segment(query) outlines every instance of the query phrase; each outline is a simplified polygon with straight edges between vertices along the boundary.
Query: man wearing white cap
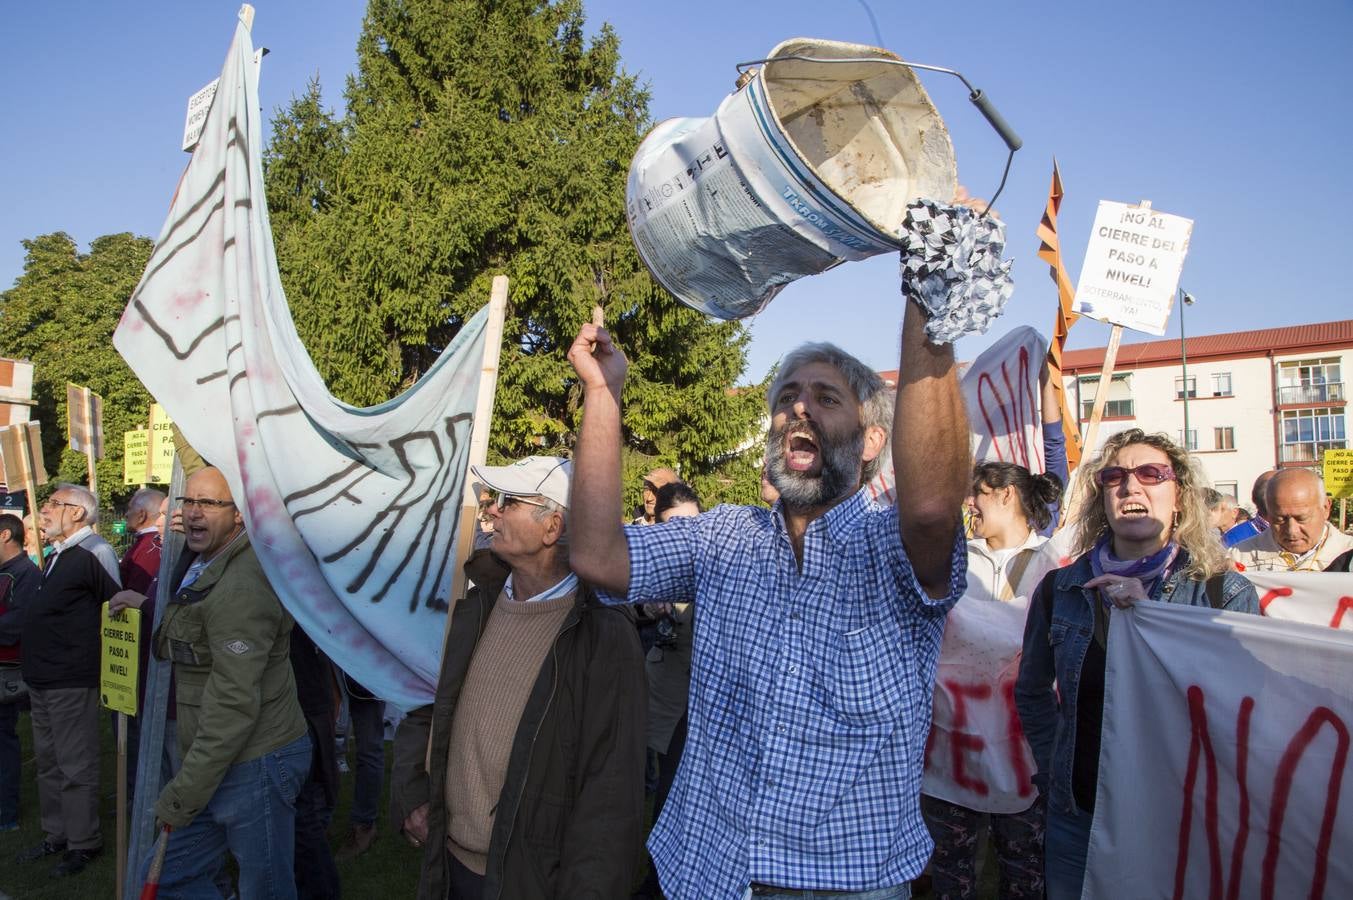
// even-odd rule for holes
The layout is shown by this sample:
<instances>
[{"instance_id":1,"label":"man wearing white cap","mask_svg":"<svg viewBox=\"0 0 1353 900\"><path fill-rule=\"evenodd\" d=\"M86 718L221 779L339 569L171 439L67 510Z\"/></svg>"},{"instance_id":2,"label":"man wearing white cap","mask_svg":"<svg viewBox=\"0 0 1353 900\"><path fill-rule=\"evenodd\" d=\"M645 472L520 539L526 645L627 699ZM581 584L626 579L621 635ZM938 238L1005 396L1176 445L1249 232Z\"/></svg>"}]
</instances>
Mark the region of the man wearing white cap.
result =
<instances>
[{"instance_id":1,"label":"man wearing white cap","mask_svg":"<svg viewBox=\"0 0 1353 900\"><path fill-rule=\"evenodd\" d=\"M480 485L493 493L491 548L474 553L465 568L477 586L453 608L434 704L411 712L397 731L392 814L414 846L425 847L418 894L420 898L627 896L635 878L644 825L643 786L647 699L642 651L630 616L605 605L569 570L567 530L572 464L557 457L529 457L507 466L472 466Z\"/></svg>"}]
</instances>

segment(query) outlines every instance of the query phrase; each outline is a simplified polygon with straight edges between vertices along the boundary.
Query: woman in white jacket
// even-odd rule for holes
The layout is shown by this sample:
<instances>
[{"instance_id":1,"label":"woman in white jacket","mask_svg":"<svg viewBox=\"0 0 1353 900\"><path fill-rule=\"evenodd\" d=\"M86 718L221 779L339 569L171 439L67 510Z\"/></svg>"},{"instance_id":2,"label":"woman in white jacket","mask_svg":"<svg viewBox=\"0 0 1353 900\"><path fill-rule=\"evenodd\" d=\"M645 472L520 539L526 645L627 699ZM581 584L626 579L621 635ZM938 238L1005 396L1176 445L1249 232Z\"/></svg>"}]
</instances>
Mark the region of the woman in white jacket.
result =
<instances>
[{"instance_id":1,"label":"woman in white jacket","mask_svg":"<svg viewBox=\"0 0 1353 900\"><path fill-rule=\"evenodd\" d=\"M973 539L969 541L968 586L966 597L1007 602L1017 597L1026 597L1038 583L1031 566L1032 558L1047 539L1039 533L1049 525L1062 493L1062 484L1055 474L1031 474L1024 466L1001 462L987 462L974 467L973 493L967 498Z\"/></svg>"},{"instance_id":2,"label":"woman in white jacket","mask_svg":"<svg viewBox=\"0 0 1353 900\"><path fill-rule=\"evenodd\" d=\"M1048 566L1037 551L1048 539L1039 534L1052 520L1063 490L1057 475L1031 474L1027 468L1009 463L982 463L974 469L972 492L968 499L973 539L969 541L968 588L960 604L987 601L1011 602L1028 596ZM930 865L933 895L941 899L976 897L976 853L980 836L989 814L992 840L1000 870L999 897L1040 900L1043 892L1044 807L1037 799L1026 809L1015 813L988 813L922 793L921 808L936 846Z\"/></svg>"}]
</instances>

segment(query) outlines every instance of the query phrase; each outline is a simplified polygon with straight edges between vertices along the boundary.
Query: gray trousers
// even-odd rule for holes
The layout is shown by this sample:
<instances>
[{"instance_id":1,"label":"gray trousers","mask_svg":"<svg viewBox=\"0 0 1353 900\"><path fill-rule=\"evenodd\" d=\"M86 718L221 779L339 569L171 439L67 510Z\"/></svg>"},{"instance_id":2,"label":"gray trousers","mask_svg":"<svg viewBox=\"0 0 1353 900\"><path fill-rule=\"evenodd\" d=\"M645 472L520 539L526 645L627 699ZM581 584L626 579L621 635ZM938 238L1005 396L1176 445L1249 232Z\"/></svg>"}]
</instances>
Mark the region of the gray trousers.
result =
<instances>
[{"instance_id":1,"label":"gray trousers","mask_svg":"<svg viewBox=\"0 0 1353 900\"><path fill-rule=\"evenodd\" d=\"M71 849L95 849L102 845L99 816L100 708L98 691L94 688L72 688L44 689L30 688L31 709L41 825L49 842L66 842Z\"/></svg>"}]
</instances>

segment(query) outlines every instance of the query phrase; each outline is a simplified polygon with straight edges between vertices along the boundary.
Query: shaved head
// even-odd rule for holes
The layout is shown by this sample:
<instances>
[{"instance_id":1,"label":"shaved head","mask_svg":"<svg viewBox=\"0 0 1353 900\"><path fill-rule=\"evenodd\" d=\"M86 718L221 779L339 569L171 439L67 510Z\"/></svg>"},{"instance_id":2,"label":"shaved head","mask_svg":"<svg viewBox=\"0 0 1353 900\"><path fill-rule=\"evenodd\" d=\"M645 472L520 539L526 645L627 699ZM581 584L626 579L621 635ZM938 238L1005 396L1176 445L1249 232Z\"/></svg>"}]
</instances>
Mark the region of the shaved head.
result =
<instances>
[{"instance_id":1,"label":"shaved head","mask_svg":"<svg viewBox=\"0 0 1353 900\"><path fill-rule=\"evenodd\" d=\"M1323 537L1331 503L1324 490L1323 480L1314 472L1307 469L1290 469L1274 473L1266 485L1265 494L1267 517L1271 522L1276 542L1286 551L1300 555L1312 550Z\"/></svg>"}]
</instances>

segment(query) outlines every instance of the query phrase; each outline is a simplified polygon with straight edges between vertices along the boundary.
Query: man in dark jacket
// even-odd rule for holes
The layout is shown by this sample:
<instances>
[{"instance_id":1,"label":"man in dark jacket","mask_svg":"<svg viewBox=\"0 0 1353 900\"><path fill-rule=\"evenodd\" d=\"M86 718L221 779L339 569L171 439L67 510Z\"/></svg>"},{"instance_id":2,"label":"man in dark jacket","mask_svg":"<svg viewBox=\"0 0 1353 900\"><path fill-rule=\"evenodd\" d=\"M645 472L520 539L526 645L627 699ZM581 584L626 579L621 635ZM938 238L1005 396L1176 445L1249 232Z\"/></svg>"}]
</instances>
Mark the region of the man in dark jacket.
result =
<instances>
[{"instance_id":1,"label":"man in dark jacket","mask_svg":"<svg viewBox=\"0 0 1353 900\"><path fill-rule=\"evenodd\" d=\"M580 583L568 568L565 524L572 464L563 459L530 457L508 467L474 467L475 477L497 494L491 552L479 550L465 568L477 587L454 607L434 703L410 713L396 735L392 817L415 846L425 847L418 897L438 900L627 897L634 882L643 833L646 694L643 658L630 617L599 605L591 588Z\"/></svg>"},{"instance_id":2,"label":"man in dark jacket","mask_svg":"<svg viewBox=\"0 0 1353 900\"><path fill-rule=\"evenodd\" d=\"M21 753L17 722L20 706L18 674L22 617L24 606L32 602L41 581L41 572L27 556L25 550L25 530L22 520L16 515L0 514L0 668L4 668L4 680L0 684L0 832L18 830L19 824Z\"/></svg>"},{"instance_id":3,"label":"man in dark jacket","mask_svg":"<svg viewBox=\"0 0 1353 900\"><path fill-rule=\"evenodd\" d=\"M44 538L52 547L33 606L25 611L22 630L22 672L30 690L41 821L46 839L20 855L20 861L34 861L58 853L65 854L52 872L57 877L79 873L102 848L99 818L99 705L100 609L119 589L117 556L110 545L91 530L99 517L96 497L83 486L60 484L40 509L40 523Z\"/></svg>"}]
</instances>

